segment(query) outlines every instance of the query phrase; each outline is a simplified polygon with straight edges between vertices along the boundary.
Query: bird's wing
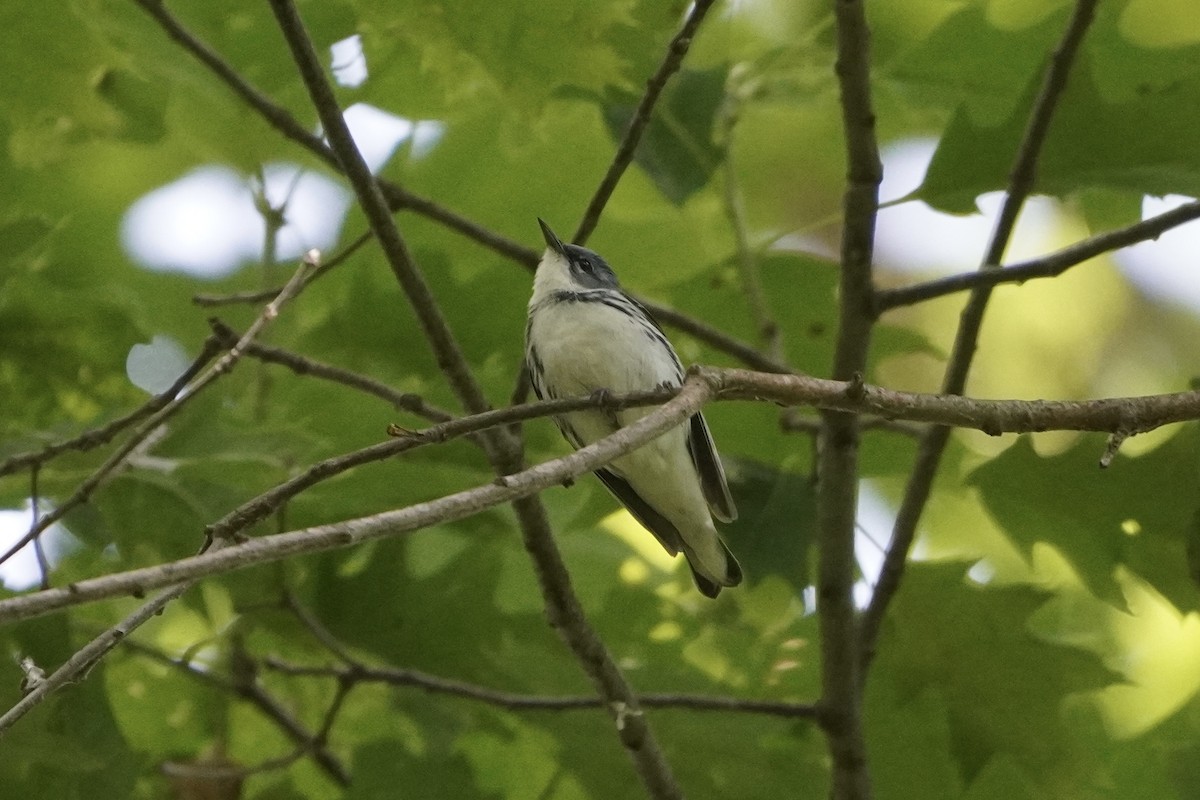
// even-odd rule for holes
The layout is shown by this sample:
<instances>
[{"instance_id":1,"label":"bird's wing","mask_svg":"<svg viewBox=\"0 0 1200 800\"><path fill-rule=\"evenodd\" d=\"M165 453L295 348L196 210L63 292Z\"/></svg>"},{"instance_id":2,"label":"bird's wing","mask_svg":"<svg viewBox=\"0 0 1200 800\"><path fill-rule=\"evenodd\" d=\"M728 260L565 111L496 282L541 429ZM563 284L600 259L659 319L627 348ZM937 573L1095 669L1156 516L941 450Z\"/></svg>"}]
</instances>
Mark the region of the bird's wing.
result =
<instances>
[{"instance_id":1,"label":"bird's wing","mask_svg":"<svg viewBox=\"0 0 1200 800\"><path fill-rule=\"evenodd\" d=\"M696 413L691 419L687 439L689 451L700 478L702 492L713 515L722 522L731 522L737 518L737 510L729 491L725 474L706 422L701 413ZM667 350L673 359L679 382L683 380L684 371L676 353L667 340L660 326L647 309L631 297L626 296L650 321L662 337Z\"/></svg>"},{"instance_id":2,"label":"bird's wing","mask_svg":"<svg viewBox=\"0 0 1200 800\"><path fill-rule=\"evenodd\" d=\"M700 479L702 492L713 515L722 522L731 522L737 518L737 510L730 494L724 470L716 450L706 422L701 413L691 416L688 439L688 448Z\"/></svg>"},{"instance_id":3,"label":"bird's wing","mask_svg":"<svg viewBox=\"0 0 1200 800\"><path fill-rule=\"evenodd\" d=\"M682 547L682 539L676 527L655 509L638 495L628 482L608 469L602 468L594 472L605 486L643 527L650 531L670 555L675 556Z\"/></svg>"}]
</instances>

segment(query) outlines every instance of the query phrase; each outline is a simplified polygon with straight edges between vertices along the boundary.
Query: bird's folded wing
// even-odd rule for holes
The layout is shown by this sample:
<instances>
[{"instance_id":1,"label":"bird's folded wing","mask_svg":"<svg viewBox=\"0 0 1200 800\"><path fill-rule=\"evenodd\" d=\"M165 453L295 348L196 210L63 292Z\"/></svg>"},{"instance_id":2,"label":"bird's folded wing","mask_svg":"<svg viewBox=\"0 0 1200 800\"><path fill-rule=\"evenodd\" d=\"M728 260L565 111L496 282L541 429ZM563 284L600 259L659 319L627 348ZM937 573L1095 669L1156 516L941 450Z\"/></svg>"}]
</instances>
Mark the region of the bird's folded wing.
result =
<instances>
[{"instance_id":1,"label":"bird's folded wing","mask_svg":"<svg viewBox=\"0 0 1200 800\"><path fill-rule=\"evenodd\" d=\"M725 474L707 425L702 414L698 413L691 417L688 441L689 451L699 476L703 494L714 517L723 522L730 522L737 518L737 511L729 491Z\"/></svg>"},{"instance_id":2,"label":"bird's folded wing","mask_svg":"<svg viewBox=\"0 0 1200 800\"><path fill-rule=\"evenodd\" d=\"M594 472L605 486L643 527L651 532L670 555L675 556L682 546L682 539L676 527L638 495L628 482L608 469L602 468Z\"/></svg>"}]
</instances>

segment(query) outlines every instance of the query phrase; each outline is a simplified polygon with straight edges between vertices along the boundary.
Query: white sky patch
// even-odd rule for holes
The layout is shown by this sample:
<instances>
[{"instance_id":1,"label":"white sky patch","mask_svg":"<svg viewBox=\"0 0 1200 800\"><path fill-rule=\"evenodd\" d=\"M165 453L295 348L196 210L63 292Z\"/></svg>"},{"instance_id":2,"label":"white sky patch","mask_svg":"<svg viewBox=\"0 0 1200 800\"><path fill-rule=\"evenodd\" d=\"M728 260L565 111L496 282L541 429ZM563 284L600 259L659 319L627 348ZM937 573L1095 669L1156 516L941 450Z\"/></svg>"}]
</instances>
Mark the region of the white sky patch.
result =
<instances>
[{"instance_id":1,"label":"white sky patch","mask_svg":"<svg viewBox=\"0 0 1200 800\"><path fill-rule=\"evenodd\" d=\"M963 216L942 213L917 200L882 209L878 216L876 249L882 263L892 269L930 274L952 274L974 270L983 257L1004 197L1002 192L991 192L976 198L980 213ZM892 144L883 149L884 177L880 192L881 201L887 202L906 196L921 184L937 144L933 139L909 139ZM1059 244L1054 237L1062 219L1056 202L1049 198L1033 197L1028 200L1019 218L1013 246L1009 248L1009 259L1032 257L1055 249Z\"/></svg>"},{"instance_id":2,"label":"white sky patch","mask_svg":"<svg viewBox=\"0 0 1200 800\"><path fill-rule=\"evenodd\" d=\"M154 271L181 272L204 278L219 278L261 258L266 225L254 206L251 178L222 165L201 166L175 181L146 194L132 205L123 219L121 235L126 250L141 264ZM275 208L286 202L285 227L279 232L277 258L282 261L298 259L310 249L327 250L335 244L352 196L343 184L319 172L305 171L291 163L272 163L263 168L266 198ZM359 149L372 172L380 171L404 141L411 140L410 158L422 158L436 145L444 131L444 124L437 121L410 121L361 102L345 110L345 120Z\"/></svg>"},{"instance_id":3,"label":"white sky patch","mask_svg":"<svg viewBox=\"0 0 1200 800\"><path fill-rule=\"evenodd\" d=\"M150 394L156 395L166 391L187 368L190 362L183 346L171 337L163 335L155 335L150 344L135 344L128 353L126 363L126 373L132 383Z\"/></svg>"},{"instance_id":4,"label":"white sky patch","mask_svg":"<svg viewBox=\"0 0 1200 800\"><path fill-rule=\"evenodd\" d=\"M1145 241L1116 253L1116 260L1124 275L1142 291L1153 298L1184 306L1193 311L1200 311L1200 223L1193 221L1167 232L1154 241ZM1189 197L1171 195L1163 198L1144 197L1142 209L1142 219L1161 214L1193 200Z\"/></svg>"},{"instance_id":5,"label":"white sky patch","mask_svg":"<svg viewBox=\"0 0 1200 800\"><path fill-rule=\"evenodd\" d=\"M411 157L415 160L419 160L431 151L441 138L445 130L445 124L435 120L423 120L416 123L412 132L411 151Z\"/></svg>"},{"instance_id":6,"label":"white sky patch","mask_svg":"<svg viewBox=\"0 0 1200 800\"><path fill-rule=\"evenodd\" d=\"M413 158L419 158L428 153L441 137L445 125L436 121L412 121L364 103L357 103L346 109L344 116L356 144L372 172L377 173L390 159L400 144L411 137L411 154Z\"/></svg>"},{"instance_id":7,"label":"white sky patch","mask_svg":"<svg viewBox=\"0 0 1200 800\"><path fill-rule=\"evenodd\" d=\"M868 480L860 481L856 513L855 554L862 577L854 586L855 605L862 610L869 604L883 564L885 551L891 537L895 513L891 506Z\"/></svg>"},{"instance_id":8,"label":"white sky patch","mask_svg":"<svg viewBox=\"0 0 1200 800\"><path fill-rule=\"evenodd\" d=\"M0 584L12 591L22 591L37 586L41 576L34 547L29 544L0 566ZM32 504L27 500L24 509L0 509L0 552L5 552L28 533L33 522ZM77 542L63 526L55 524L42 533L40 538L48 561L52 568Z\"/></svg>"},{"instance_id":9,"label":"white sky patch","mask_svg":"<svg viewBox=\"0 0 1200 800\"><path fill-rule=\"evenodd\" d=\"M976 199L981 213L965 216L945 215L916 200L880 210L877 228L877 250L881 262L892 269L933 274L951 274L975 269L982 257L1004 195L994 191ZM1200 221L1193 221L1163 234L1158 240L1144 242L1114 253L1114 259L1130 282L1151 298L1200 312ZM1052 198L1036 196L1027 200L1006 258L1008 262L1041 256L1065 246L1057 234L1063 222L1061 209ZM919 187L937 144L933 139L910 139L891 144L883 150L884 176L880 198L886 202L902 197ZM1143 199L1142 219L1161 214L1194 199L1172 194L1164 198L1148 197Z\"/></svg>"},{"instance_id":10,"label":"white sky patch","mask_svg":"<svg viewBox=\"0 0 1200 800\"><path fill-rule=\"evenodd\" d=\"M368 68L360 34L356 34L334 43L330 48L331 54L331 68L334 79L339 85L352 88L361 85L368 78Z\"/></svg>"},{"instance_id":11,"label":"white sky patch","mask_svg":"<svg viewBox=\"0 0 1200 800\"><path fill-rule=\"evenodd\" d=\"M122 240L127 250L142 264L153 271L182 272L205 278L219 278L262 256L265 222L255 209L248 178L223 166L204 166L142 197L131 206L122 223ZM324 249L333 246L350 198L346 190L325 176L310 172L297 175L299 168L290 164L271 164L263 169L267 197L273 206L287 200L285 227L280 231L277 255L280 260L297 259L311 248Z\"/></svg>"}]
</instances>

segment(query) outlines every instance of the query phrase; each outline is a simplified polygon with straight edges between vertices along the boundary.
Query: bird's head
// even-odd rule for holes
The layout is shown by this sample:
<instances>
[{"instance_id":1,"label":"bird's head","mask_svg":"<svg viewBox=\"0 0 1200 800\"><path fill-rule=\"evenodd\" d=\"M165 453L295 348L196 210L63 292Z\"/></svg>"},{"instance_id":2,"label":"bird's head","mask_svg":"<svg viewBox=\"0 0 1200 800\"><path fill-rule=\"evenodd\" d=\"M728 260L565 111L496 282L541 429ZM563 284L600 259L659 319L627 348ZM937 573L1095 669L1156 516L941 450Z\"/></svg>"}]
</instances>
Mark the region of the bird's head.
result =
<instances>
[{"instance_id":1,"label":"bird's head","mask_svg":"<svg viewBox=\"0 0 1200 800\"><path fill-rule=\"evenodd\" d=\"M593 251L573 244L564 244L545 222L538 218L547 245L547 249L538 266L538 279L557 284L555 288L582 290L620 287L616 275L604 259Z\"/></svg>"}]
</instances>

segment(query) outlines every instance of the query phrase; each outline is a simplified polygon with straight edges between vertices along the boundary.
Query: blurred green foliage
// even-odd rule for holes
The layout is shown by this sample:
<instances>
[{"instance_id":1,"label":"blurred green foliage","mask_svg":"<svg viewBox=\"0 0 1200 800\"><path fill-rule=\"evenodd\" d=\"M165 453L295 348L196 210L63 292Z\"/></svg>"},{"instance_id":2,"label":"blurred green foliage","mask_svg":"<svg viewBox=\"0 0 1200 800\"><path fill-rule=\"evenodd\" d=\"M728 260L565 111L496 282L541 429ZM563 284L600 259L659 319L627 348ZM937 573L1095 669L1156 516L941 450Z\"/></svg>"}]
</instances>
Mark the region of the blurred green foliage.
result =
<instances>
[{"instance_id":1,"label":"blurred green foliage","mask_svg":"<svg viewBox=\"0 0 1200 800\"><path fill-rule=\"evenodd\" d=\"M1198 443L1193 425L1162 433L1099 473L1099 438L954 439L922 530L922 544L887 623L868 689L867 729L878 798L1191 798L1200 795L1197 594L1194 565ZM331 170L260 120L128 0L74 0L0 8L0 101L0 458L91 429L146 401L124 371L129 348L166 334L195 354L209 327L190 297L282 283L293 267L250 264L217 281L143 269L121 245L121 222L133 201L202 165L223 164L251 177L260 165L285 161L328 176ZM631 288L753 342L724 203L724 156L734 152L752 241L759 250L769 303L797 369L824 374L836 325L836 241L844 168L829 5L764 0L715 6L592 239ZM339 99L446 126L428 154L403 144L381 173L511 239L537 245L536 215L569 230L607 167L619 132L686 10L686 3L621 0L483 4L312 0L299 4L319 49L360 34L369 78ZM583 674L549 627L510 510L501 509L413 535L210 580L136 634L148 646L229 677L247 657L322 666L335 658L279 601L292 595L360 659L527 694L587 694ZM708 413L744 516L728 537L749 571L747 586L706 603L677 565L634 536L592 479L542 495L587 613L638 690L812 701L819 692L819 639L803 590L811 583L813 508L809 437L780 433L777 408L725 403ZM184 556L200 545L204 525L319 459L380 441L389 422L420 428L421 421L347 388L246 362L171 422L160 441L65 522L79 542L54 568L54 584ZM603 711L509 711L412 689L360 684L347 697L326 744L354 777L345 791L308 757L246 779L245 798L605 798L641 791ZM914 197L953 213L973 212L978 194L1001 189L1042 70L1070 10L1067 2L925 0L867 5L874 26L876 97L882 143L936 137L938 152ZM1088 220L1131 221L1143 194L1200 193L1200 31L1186 25L1192 0L1124 0L1102 3L1048 141L1038 188ZM161 764L223 755L247 767L290 753L297 745L250 702L133 650L117 650L82 683L61 691L0 741L0 785L14 798L165 797ZM378 252L369 245L303 294L270 329L268 341L456 408L403 296ZM695 798L824 797L826 746L813 724L750 714L657 710L647 712L685 790ZM1092 365L1068 377L1044 365L1078 360L1084 329L1064 316L1044 352L1009 353L1033 371L1041 397L1113 392L1112 375L1131 376L1121 394L1181 387L1199 370L1195 320L1104 282L1105 267L1089 265L1075 296L1119 291L1099 323L1112 332ZM529 273L423 217L401 213L399 223L492 403L506 404L518 369ZM307 491L255 534L373 514L489 481L482 455L462 441L357 470ZM316 120L265 3L175 0L167 6L241 74L310 128ZM958 305L943 301L888 317L875 333L869 379L933 390ZM19 654L49 669L133 606L126 600L0 628L0 708L20 698ZM335 681L259 669L257 681L315 733L336 693ZM909 437L869 431L862 462L873 492L893 503L912 464ZM38 474L43 501L62 501L108 454L104 448L51 461ZM1031 284L988 325L1004 341L1049 315L1047 289ZM985 340L978 371L984 386L1014 386L1003 341ZM551 424L525 424L530 462L565 452ZM0 506L19 509L31 492L27 473L0 478ZM728 356L673 333L684 361L731 364ZM236 305L217 313L244 328L258 309ZM343 221L343 242L366 228L354 210ZM880 283L912 281L880 264Z\"/></svg>"}]
</instances>

